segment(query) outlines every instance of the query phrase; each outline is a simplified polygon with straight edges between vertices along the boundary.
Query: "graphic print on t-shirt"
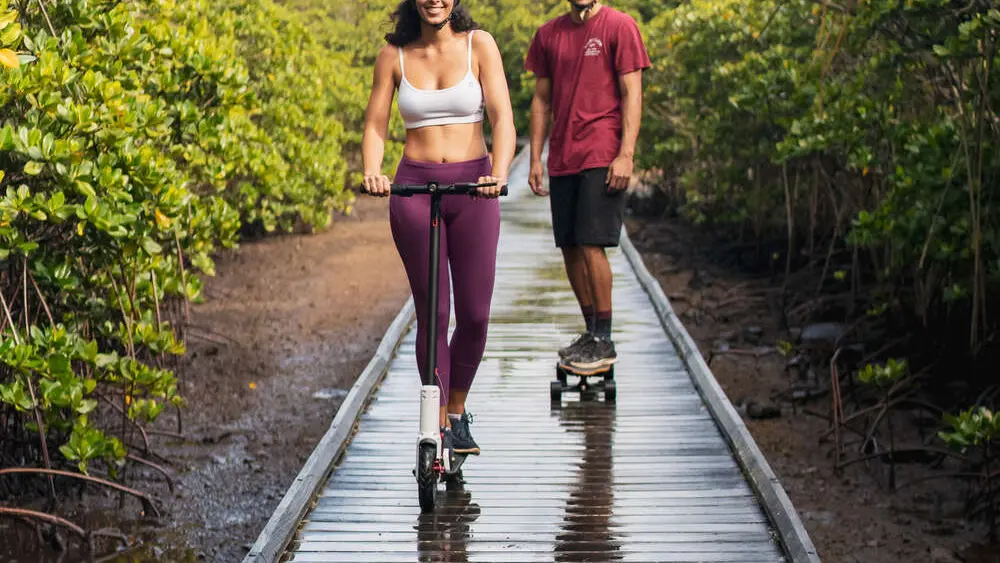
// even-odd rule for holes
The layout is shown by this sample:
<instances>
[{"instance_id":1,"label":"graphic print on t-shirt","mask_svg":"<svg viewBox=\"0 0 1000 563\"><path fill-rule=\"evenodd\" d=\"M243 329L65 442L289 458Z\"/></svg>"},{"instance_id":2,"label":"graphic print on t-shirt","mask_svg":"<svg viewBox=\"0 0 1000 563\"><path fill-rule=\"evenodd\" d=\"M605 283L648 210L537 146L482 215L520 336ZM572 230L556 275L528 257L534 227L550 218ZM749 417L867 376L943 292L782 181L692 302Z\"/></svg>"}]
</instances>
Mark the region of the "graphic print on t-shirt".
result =
<instances>
[{"instance_id":1,"label":"graphic print on t-shirt","mask_svg":"<svg viewBox=\"0 0 1000 563\"><path fill-rule=\"evenodd\" d=\"M593 56L600 56L602 52L603 48L603 44L601 40L597 38L593 37L587 40L584 51L584 56L590 57Z\"/></svg>"}]
</instances>

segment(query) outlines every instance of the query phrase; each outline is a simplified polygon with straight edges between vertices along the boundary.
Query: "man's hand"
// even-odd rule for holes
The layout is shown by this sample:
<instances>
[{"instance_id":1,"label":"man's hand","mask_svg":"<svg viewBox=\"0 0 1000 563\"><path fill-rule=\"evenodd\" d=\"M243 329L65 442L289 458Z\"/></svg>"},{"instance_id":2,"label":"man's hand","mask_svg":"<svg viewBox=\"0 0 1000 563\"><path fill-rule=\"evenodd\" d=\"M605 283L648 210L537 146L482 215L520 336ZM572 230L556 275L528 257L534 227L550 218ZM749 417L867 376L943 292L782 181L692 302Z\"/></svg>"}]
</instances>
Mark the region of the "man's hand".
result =
<instances>
[{"instance_id":1,"label":"man's hand","mask_svg":"<svg viewBox=\"0 0 1000 563\"><path fill-rule=\"evenodd\" d=\"M626 155L619 155L612 163L609 168L606 179L606 183L610 192L616 192L624 190L629 187L630 182L633 171L633 157Z\"/></svg>"},{"instance_id":2,"label":"man's hand","mask_svg":"<svg viewBox=\"0 0 1000 563\"><path fill-rule=\"evenodd\" d=\"M532 161L530 166L529 179L529 186L534 193L539 196L546 196L550 193L545 189L543 181L544 177L543 166L541 161Z\"/></svg>"}]
</instances>

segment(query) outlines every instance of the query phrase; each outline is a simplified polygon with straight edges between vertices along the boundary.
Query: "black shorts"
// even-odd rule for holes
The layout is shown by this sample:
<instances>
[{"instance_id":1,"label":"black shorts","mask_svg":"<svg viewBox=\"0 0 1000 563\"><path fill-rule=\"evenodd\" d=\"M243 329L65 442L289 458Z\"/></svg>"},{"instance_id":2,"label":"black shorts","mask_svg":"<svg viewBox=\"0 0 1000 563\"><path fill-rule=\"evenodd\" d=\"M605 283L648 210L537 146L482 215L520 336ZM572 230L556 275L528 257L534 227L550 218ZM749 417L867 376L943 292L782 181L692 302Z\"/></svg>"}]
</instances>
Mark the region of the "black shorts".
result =
<instances>
[{"instance_id":1,"label":"black shorts","mask_svg":"<svg viewBox=\"0 0 1000 563\"><path fill-rule=\"evenodd\" d=\"M626 189L610 193L606 181L608 167L585 170L575 175L550 177L550 201L555 245L560 248L571 246L587 246L618 247L626 201Z\"/></svg>"}]
</instances>

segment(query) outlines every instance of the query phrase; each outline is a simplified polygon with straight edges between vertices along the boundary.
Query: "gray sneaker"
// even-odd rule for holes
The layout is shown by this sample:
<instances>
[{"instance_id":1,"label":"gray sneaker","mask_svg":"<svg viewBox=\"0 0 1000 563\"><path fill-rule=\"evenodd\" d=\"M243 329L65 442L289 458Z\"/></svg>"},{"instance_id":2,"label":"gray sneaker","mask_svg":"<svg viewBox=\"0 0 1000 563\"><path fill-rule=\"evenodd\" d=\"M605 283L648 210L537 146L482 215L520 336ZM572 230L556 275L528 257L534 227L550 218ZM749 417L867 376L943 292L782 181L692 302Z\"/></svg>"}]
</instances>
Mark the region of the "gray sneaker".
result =
<instances>
[{"instance_id":1,"label":"gray sneaker","mask_svg":"<svg viewBox=\"0 0 1000 563\"><path fill-rule=\"evenodd\" d=\"M561 360L565 360L579 353L583 346L593 340L593 334L586 332L579 335L572 343L558 351L558 354Z\"/></svg>"},{"instance_id":2,"label":"gray sneaker","mask_svg":"<svg viewBox=\"0 0 1000 563\"><path fill-rule=\"evenodd\" d=\"M617 361L617 356L614 344L610 338L602 337L595 337L583 345L578 354L569 360L570 364L575 368L583 370L595 370L610 366Z\"/></svg>"}]
</instances>

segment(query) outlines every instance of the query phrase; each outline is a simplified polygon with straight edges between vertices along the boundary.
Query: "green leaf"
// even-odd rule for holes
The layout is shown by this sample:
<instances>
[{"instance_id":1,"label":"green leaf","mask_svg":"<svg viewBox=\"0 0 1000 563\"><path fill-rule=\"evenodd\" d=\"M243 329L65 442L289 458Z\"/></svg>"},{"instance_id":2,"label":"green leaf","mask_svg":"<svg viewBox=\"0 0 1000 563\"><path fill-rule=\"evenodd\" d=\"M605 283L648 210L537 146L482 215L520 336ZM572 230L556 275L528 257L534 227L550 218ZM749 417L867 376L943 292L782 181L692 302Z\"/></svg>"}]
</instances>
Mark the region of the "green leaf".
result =
<instances>
[{"instance_id":1,"label":"green leaf","mask_svg":"<svg viewBox=\"0 0 1000 563\"><path fill-rule=\"evenodd\" d=\"M79 459L76 451L67 444L59 447L59 450L67 460L75 461Z\"/></svg>"},{"instance_id":2,"label":"green leaf","mask_svg":"<svg viewBox=\"0 0 1000 563\"><path fill-rule=\"evenodd\" d=\"M93 411L97 408L98 404L97 400L89 399L85 399L80 402L80 405L76 408L76 412L82 414L87 414Z\"/></svg>"},{"instance_id":3,"label":"green leaf","mask_svg":"<svg viewBox=\"0 0 1000 563\"><path fill-rule=\"evenodd\" d=\"M162 249L161 245L149 237L145 237L142 241L142 246L144 250L148 253L152 255L156 255L161 253Z\"/></svg>"},{"instance_id":4,"label":"green leaf","mask_svg":"<svg viewBox=\"0 0 1000 563\"><path fill-rule=\"evenodd\" d=\"M54 375L69 373L71 372L69 358L61 354L54 354L49 357L48 362L49 371Z\"/></svg>"},{"instance_id":5,"label":"green leaf","mask_svg":"<svg viewBox=\"0 0 1000 563\"><path fill-rule=\"evenodd\" d=\"M44 167L43 163L35 161L30 161L25 164L24 170L25 174L33 176L41 173Z\"/></svg>"},{"instance_id":6,"label":"green leaf","mask_svg":"<svg viewBox=\"0 0 1000 563\"><path fill-rule=\"evenodd\" d=\"M8 68L15 69L20 68L20 60L14 51L7 49L0 49L0 64Z\"/></svg>"},{"instance_id":7,"label":"green leaf","mask_svg":"<svg viewBox=\"0 0 1000 563\"><path fill-rule=\"evenodd\" d=\"M950 50L943 45L934 45L932 48L933 52L940 57L946 57L951 54Z\"/></svg>"},{"instance_id":8,"label":"green leaf","mask_svg":"<svg viewBox=\"0 0 1000 563\"><path fill-rule=\"evenodd\" d=\"M5 29L8 25L12 23L17 19L18 15L18 11L10 11L0 16L0 30Z\"/></svg>"},{"instance_id":9,"label":"green leaf","mask_svg":"<svg viewBox=\"0 0 1000 563\"><path fill-rule=\"evenodd\" d=\"M98 368L105 368L111 365L118 363L119 359L117 353L113 352L109 354L98 354L96 358L96 364Z\"/></svg>"}]
</instances>

